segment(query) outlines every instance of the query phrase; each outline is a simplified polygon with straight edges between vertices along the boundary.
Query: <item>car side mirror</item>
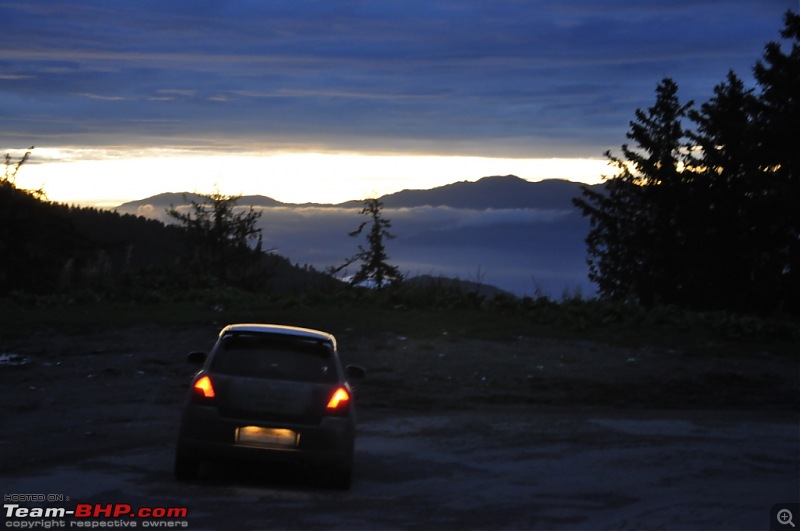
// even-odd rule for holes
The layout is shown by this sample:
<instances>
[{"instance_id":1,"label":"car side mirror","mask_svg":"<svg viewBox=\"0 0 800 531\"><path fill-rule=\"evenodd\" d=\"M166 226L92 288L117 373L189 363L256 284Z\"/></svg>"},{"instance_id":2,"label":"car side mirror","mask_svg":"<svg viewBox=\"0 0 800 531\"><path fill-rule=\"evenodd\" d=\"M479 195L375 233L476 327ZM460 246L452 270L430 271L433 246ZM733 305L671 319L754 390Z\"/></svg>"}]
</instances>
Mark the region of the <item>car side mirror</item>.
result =
<instances>
[{"instance_id":1,"label":"car side mirror","mask_svg":"<svg viewBox=\"0 0 800 531\"><path fill-rule=\"evenodd\" d=\"M187 355L187 361L194 364L201 364L205 362L207 358L207 353L198 351L194 351Z\"/></svg>"},{"instance_id":2,"label":"car side mirror","mask_svg":"<svg viewBox=\"0 0 800 531\"><path fill-rule=\"evenodd\" d=\"M362 367L355 365L348 365L345 369L346 375L348 379L359 380L363 380L366 376L366 370Z\"/></svg>"}]
</instances>

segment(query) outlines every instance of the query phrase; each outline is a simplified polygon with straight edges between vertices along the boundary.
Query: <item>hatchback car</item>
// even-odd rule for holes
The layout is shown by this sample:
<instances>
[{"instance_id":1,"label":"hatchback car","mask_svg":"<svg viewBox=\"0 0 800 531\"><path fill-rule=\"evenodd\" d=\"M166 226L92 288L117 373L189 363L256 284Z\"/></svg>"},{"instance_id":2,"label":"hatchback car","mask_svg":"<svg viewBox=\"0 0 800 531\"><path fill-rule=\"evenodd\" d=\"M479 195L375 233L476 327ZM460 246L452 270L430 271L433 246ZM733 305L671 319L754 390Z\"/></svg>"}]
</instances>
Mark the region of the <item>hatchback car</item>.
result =
<instances>
[{"instance_id":1,"label":"hatchback car","mask_svg":"<svg viewBox=\"0 0 800 531\"><path fill-rule=\"evenodd\" d=\"M237 324L223 327L210 354L190 353L189 360L204 364L192 381L181 419L174 466L175 477L182 480L195 478L203 462L209 460L249 460L290 462L328 470L333 486L349 489L352 474L356 426L354 396L349 380L364 378L364 369L354 366L342 367L334 336L321 331L280 325Z\"/></svg>"}]
</instances>

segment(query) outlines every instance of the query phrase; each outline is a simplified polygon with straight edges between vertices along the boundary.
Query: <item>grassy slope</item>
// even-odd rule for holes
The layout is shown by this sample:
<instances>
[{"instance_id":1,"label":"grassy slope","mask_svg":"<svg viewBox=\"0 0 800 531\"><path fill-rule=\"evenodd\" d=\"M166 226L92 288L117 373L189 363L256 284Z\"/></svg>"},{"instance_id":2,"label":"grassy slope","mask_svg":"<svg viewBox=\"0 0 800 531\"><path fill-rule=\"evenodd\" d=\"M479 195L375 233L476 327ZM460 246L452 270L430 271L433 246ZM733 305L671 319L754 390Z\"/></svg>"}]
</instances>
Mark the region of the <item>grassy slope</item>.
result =
<instances>
[{"instance_id":1,"label":"grassy slope","mask_svg":"<svg viewBox=\"0 0 800 531\"><path fill-rule=\"evenodd\" d=\"M636 346L647 345L691 351L746 355L768 349L772 352L796 357L800 328L796 319L768 320L724 314L696 314L670 309L646 311L581 301L557 304L547 301L531 301L527 303L490 302L479 305L462 300L448 306L416 308L408 304L352 297L340 300L270 299L249 296L234 292L199 292L182 301L171 301L154 304L129 304L116 302L22 301L0 298L0 339L47 327L53 327L62 331L82 331L147 323L171 327L180 327L213 323L221 325L236 322L260 322L283 323L363 336L390 333L418 338L435 337L447 334L453 337L499 341L512 340L522 336L591 341L620 346Z\"/></svg>"},{"instance_id":2,"label":"grassy slope","mask_svg":"<svg viewBox=\"0 0 800 531\"><path fill-rule=\"evenodd\" d=\"M341 299L265 299L232 292L196 292L184 300L147 304L103 302L70 303L50 300L0 301L0 352L60 356L66 352L105 351L109 340L162 363L183 358L181 352L209 347L218 328L233 322L273 322L332 331L341 341L346 363L358 363L368 368L369 376L360 386L363 404L381 407L459 408L493 404L579 405L666 409L756 409L762 411L797 411L799 376L796 322L770 321L720 314L693 314L667 309L647 312L583 301L556 304L546 301L473 303L463 298L458 305L415 308L412 304L353 297Z\"/></svg>"}]
</instances>

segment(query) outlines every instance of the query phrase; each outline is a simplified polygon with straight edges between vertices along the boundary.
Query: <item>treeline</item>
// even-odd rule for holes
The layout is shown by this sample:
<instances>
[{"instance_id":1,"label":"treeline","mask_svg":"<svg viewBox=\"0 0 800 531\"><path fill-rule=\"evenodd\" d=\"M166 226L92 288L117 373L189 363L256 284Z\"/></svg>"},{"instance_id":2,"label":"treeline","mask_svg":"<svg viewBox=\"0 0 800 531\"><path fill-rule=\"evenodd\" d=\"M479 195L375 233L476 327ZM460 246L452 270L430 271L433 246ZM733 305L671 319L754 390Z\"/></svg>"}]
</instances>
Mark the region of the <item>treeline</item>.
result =
<instances>
[{"instance_id":1,"label":"treeline","mask_svg":"<svg viewBox=\"0 0 800 531\"><path fill-rule=\"evenodd\" d=\"M754 70L757 87L747 88L733 71L715 89L712 98L699 106L679 100L677 83L667 77L657 87L654 106L637 110L621 154L605 153L616 172L600 190L587 187L575 202L592 221L587 240L590 277L597 285L601 299L613 308L630 306L765 314L800 313L800 69L800 15L787 12L782 36L790 42L788 53L777 43L769 43ZM330 274L293 266L288 259L262 248L255 212L234 208L236 198L215 193L186 207L170 209L175 225L119 213L55 204L46 200L42 192L16 188L14 178L28 155L14 163L7 155L5 176L0 179L0 297L16 292L39 294L63 293L130 300L154 300L184 297L193 290L231 287L257 294L341 295L344 284ZM388 263L384 242L392 238L389 221L382 217L380 201L367 202L361 213L368 218L350 235L366 237L366 244L340 268L360 263L352 282L376 286L375 292L401 289L402 274ZM462 288L443 284L438 289L405 287L405 295L394 292L377 294L396 305L413 305L422 301L447 307L492 302L483 296L465 296ZM499 300L512 309L543 298L511 302L502 296ZM360 297L371 291L361 288L346 295Z\"/></svg>"},{"instance_id":2,"label":"treeline","mask_svg":"<svg viewBox=\"0 0 800 531\"><path fill-rule=\"evenodd\" d=\"M220 278L216 267L208 267L219 254L219 249L206 256L191 239L192 234L180 225L168 225L156 220L93 208L71 206L48 201L42 192L18 188L9 174L7 157L6 176L0 179L0 296L23 293L37 295L60 294L75 298L151 301L185 296L187 291L226 287L265 292L292 292L314 286L318 289L335 289L336 283L326 275L307 267L296 267L286 258L254 248L247 250L246 256L231 256L231 261L247 262L247 269L230 266L226 278Z\"/></svg>"},{"instance_id":3,"label":"treeline","mask_svg":"<svg viewBox=\"0 0 800 531\"><path fill-rule=\"evenodd\" d=\"M729 310L770 314L783 311L800 312L800 15L787 12L782 36L790 42L786 53L778 42L769 43L753 71L757 86L749 89L733 71L715 89L712 98L698 107L679 100L677 83L668 77L658 84L656 102L650 109L637 109L620 156L605 153L617 173L608 179L602 192L584 188L583 197L574 201L591 220L591 230L587 239L591 280L597 283L602 298L647 306L672 305L698 310Z\"/></svg>"}]
</instances>

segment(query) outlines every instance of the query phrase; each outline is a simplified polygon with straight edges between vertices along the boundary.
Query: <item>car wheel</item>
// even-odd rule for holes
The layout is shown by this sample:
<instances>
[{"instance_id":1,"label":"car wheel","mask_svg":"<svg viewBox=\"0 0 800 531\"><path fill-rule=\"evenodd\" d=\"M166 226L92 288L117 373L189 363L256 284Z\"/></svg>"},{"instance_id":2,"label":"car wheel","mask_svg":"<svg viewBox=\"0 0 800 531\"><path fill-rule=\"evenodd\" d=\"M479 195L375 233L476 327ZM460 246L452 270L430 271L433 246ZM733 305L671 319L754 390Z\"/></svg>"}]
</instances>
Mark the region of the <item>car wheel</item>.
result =
<instances>
[{"instance_id":1,"label":"car wheel","mask_svg":"<svg viewBox=\"0 0 800 531\"><path fill-rule=\"evenodd\" d=\"M346 467L336 468L330 471L330 486L333 488L343 490L347 490L351 488L352 480L352 467Z\"/></svg>"},{"instance_id":2,"label":"car wheel","mask_svg":"<svg viewBox=\"0 0 800 531\"><path fill-rule=\"evenodd\" d=\"M199 460L185 457L186 456L176 455L174 465L174 474L176 479L182 481L188 481L197 479L201 462Z\"/></svg>"}]
</instances>

